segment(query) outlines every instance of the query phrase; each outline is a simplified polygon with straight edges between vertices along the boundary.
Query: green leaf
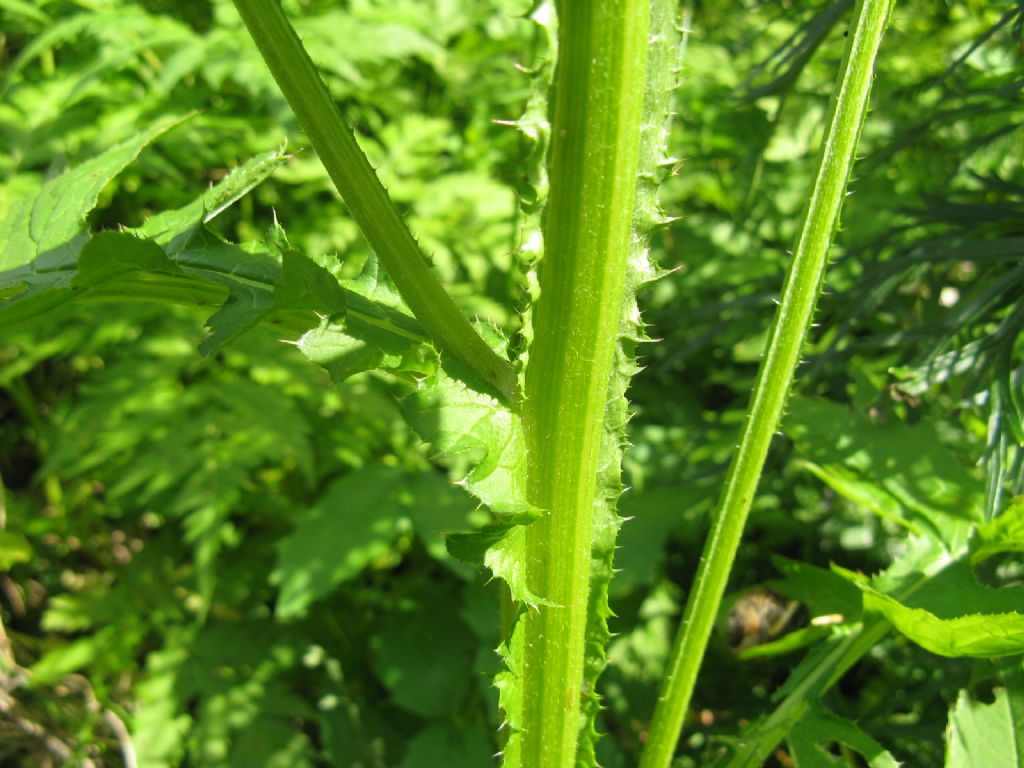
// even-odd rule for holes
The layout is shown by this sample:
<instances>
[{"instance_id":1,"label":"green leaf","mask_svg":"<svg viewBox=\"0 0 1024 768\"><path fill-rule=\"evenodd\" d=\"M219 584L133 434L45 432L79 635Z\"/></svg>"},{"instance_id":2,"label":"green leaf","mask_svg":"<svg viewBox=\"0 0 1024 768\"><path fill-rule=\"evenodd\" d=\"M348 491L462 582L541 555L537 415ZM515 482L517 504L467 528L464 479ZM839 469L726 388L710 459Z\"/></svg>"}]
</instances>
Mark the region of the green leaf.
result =
<instances>
[{"instance_id":1,"label":"green leaf","mask_svg":"<svg viewBox=\"0 0 1024 768\"><path fill-rule=\"evenodd\" d=\"M353 375L369 370L380 369L402 377L418 379L435 371L438 357L429 346L427 335L417 320L411 316L394 287L380 269L376 259L371 257L358 277L344 281L347 307L344 317L323 318L318 326L305 333L297 342L298 348L311 360L327 370L337 384Z\"/></svg>"},{"instance_id":2,"label":"green leaf","mask_svg":"<svg viewBox=\"0 0 1024 768\"><path fill-rule=\"evenodd\" d=\"M149 217L134 233L141 237L154 240L172 254L177 253L198 230L258 186L289 160L290 156L279 150L255 155L239 167L234 169L221 181L191 203L183 207L158 213Z\"/></svg>"},{"instance_id":3,"label":"green leaf","mask_svg":"<svg viewBox=\"0 0 1024 768\"><path fill-rule=\"evenodd\" d=\"M308 640L293 638L282 628L268 621L220 621L202 627L173 626L164 638L164 646L147 655L145 676L134 688L139 705L133 717L132 730L141 768L167 768L183 764L186 748L192 761L205 765L231 766L264 765L280 768L312 766L313 748L299 723L311 721L315 712L293 692L293 686L287 676L300 659L295 647L308 648Z\"/></svg>"},{"instance_id":4,"label":"green leaf","mask_svg":"<svg viewBox=\"0 0 1024 768\"><path fill-rule=\"evenodd\" d=\"M274 288L274 307L275 311L286 310L311 311L325 316L344 310L346 299L345 292L324 265L316 262L288 246L283 237L283 231L278 229L273 234L278 236L276 244L282 255L282 273Z\"/></svg>"},{"instance_id":5,"label":"green leaf","mask_svg":"<svg viewBox=\"0 0 1024 768\"><path fill-rule=\"evenodd\" d=\"M275 613L284 620L304 615L308 606L342 583L356 576L375 560L390 553L405 513L399 493L403 475L401 469L380 465L370 465L362 470L344 476L334 481L313 505L298 515L292 532L279 542L277 563L269 578L280 589Z\"/></svg>"},{"instance_id":6,"label":"green leaf","mask_svg":"<svg viewBox=\"0 0 1024 768\"><path fill-rule=\"evenodd\" d=\"M134 642L137 638L134 632L125 633L123 627L108 625L94 634L58 645L45 653L31 668L30 685L35 686L43 686L52 684L73 673L86 668L94 669L104 663L123 663L131 657Z\"/></svg>"},{"instance_id":7,"label":"green leaf","mask_svg":"<svg viewBox=\"0 0 1024 768\"><path fill-rule=\"evenodd\" d=\"M823 694L891 630L891 624L876 614L863 617L860 629L849 633L834 633L812 648L773 695L777 707L744 729L741 737L735 740L733 750L715 764L732 768L751 768L762 765L772 750L819 702ZM942 569L948 562L948 553L938 539L922 536L911 538L902 556L888 569L870 580L871 586L880 591L891 591L904 599L933 600L952 589L955 594L958 587L947 580L962 581L964 573ZM869 581L867 577L833 567L833 573L843 576L862 589ZM959 561L958 566L965 569L968 582L978 586L971 575L969 563ZM975 599L984 596L975 594L968 597Z\"/></svg>"},{"instance_id":8,"label":"green leaf","mask_svg":"<svg viewBox=\"0 0 1024 768\"><path fill-rule=\"evenodd\" d=\"M288 158L276 152L257 156L187 206L150 217L143 226L130 232L103 232L90 239L81 229L101 187L132 160L146 143L175 123L163 121L147 132L46 184L37 196L19 201L0 228L0 253L18 267L0 276L0 296L7 295L0 307L0 327L29 319L71 300L146 300L203 305L224 302L224 306L210 320L211 332L200 348L207 354L276 311L301 310L305 318L296 325L301 331L317 323L315 312L328 314L344 308L344 298L335 278L322 266L291 252L280 230L272 232L270 242L246 249L225 242L204 229L205 224L270 175ZM29 227L45 227L43 243L51 243L50 251L25 239ZM300 289L310 290L307 302L302 304L297 294Z\"/></svg>"},{"instance_id":9,"label":"green leaf","mask_svg":"<svg viewBox=\"0 0 1024 768\"><path fill-rule=\"evenodd\" d=\"M970 556L972 564L976 565L995 555L1010 552L1024 552L1024 497L1016 497L1010 503L1006 510L997 518L976 528L970 543Z\"/></svg>"},{"instance_id":10,"label":"green leaf","mask_svg":"<svg viewBox=\"0 0 1024 768\"><path fill-rule=\"evenodd\" d=\"M806 460L797 460L794 465L811 473L842 497L881 518L899 524L915 535L921 533L920 527L907 519L900 503L893 495L878 486L871 480L865 480L855 472L840 466L822 466Z\"/></svg>"},{"instance_id":11,"label":"green leaf","mask_svg":"<svg viewBox=\"0 0 1024 768\"><path fill-rule=\"evenodd\" d=\"M408 25L382 19L373 22L359 16L358 9L323 13L313 17L296 20L295 27L312 59L322 68L336 71L348 78L354 70L358 77L358 71L351 64L366 62L373 63L395 59L418 57L430 62L443 59L446 51L430 38ZM338 39L352 41L344 46L337 46Z\"/></svg>"},{"instance_id":12,"label":"green leaf","mask_svg":"<svg viewBox=\"0 0 1024 768\"><path fill-rule=\"evenodd\" d=\"M185 748L185 741L194 721L179 701L178 679L189 660L187 650L179 641L181 635L189 630L177 628L169 633L165 646L146 655L145 676L135 684L134 691L137 707L133 718L132 731L141 768L170 768L181 764L181 756Z\"/></svg>"},{"instance_id":13,"label":"green leaf","mask_svg":"<svg viewBox=\"0 0 1024 768\"><path fill-rule=\"evenodd\" d=\"M0 327L27 319L61 304L71 296L69 289L80 250L87 239L85 217L95 207L100 191L136 157L144 147L181 122L184 118L168 118L157 122L150 128L46 183L35 194L16 200L0 225L0 315Z\"/></svg>"},{"instance_id":14,"label":"green leaf","mask_svg":"<svg viewBox=\"0 0 1024 768\"><path fill-rule=\"evenodd\" d=\"M525 543L521 526L533 521L540 513L526 499L526 451L521 418L484 384L474 377L469 368L456 360L449 360L402 402L403 415L416 432L435 449L440 460L450 467L457 483L482 502L492 514L492 523L470 533L457 533L448 537L448 550L456 557L485 567L508 584L514 598L530 605L539 605L543 600L527 588L522 563ZM482 327L481 331L498 353L502 353L504 341L493 329Z\"/></svg>"},{"instance_id":15,"label":"green leaf","mask_svg":"<svg viewBox=\"0 0 1024 768\"><path fill-rule=\"evenodd\" d=\"M258 718L231 741L228 766L232 768L248 768L257 764L269 768L313 768L320 763L314 759L315 751L309 737L292 719L294 710L290 709L289 704L301 705L302 701L289 693L284 686L268 687L267 695L282 697L274 704L267 704Z\"/></svg>"},{"instance_id":16,"label":"green leaf","mask_svg":"<svg viewBox=\"0 0 1024 768\"><path fill-rule=\"evenodd\" d=\"M462 491L452 485L444 475L432 471L418 474L409 479L406 495L411 501L408 512L414 528L429 554L462 577L467 577L469 569L466 565L452 558L447 549L447 539L453 532L463 530L476 513L471 499Z\"/></svg>"},{"instance_id":17,"label":"green leaf","mask_svg":"<svg viewBox=\"0 0 1024 768\"><path fill-rule=\"evenodd\" d=\"M835 572L779 556L772 556L772 562L783 578L766 582L763 586L803 603L813 617L837 614L842 616L845 623L859 620L862 610L862 597L856 587L847 579Z\"/></svg>"},{"instance_id":18,"label":"green leaf","mask_svg":"<svg viewBox=\"0 0 1024 768\"><path fill-rule=\"evenodd\" d=\"M299 663L300 640L290 637L289 630L266 620L222 621L208 625L192 638L184 637L181 655L170 654L164 673L174 679L173 695L177 711L194 714L194 720L187 736L192 759L198 764L241 768L248 765L305 768L312 766L313 750L308 736L298 724L316 715L312 707L293 692L293 685L285 675Z\"/></svg>"},{"instance_id":19,"label":"green leaf","mask_svg":"<svg viewBox=\"0 0 1024 768\"><path fill-rule=\"evenodd\" d=\"M476 642L471 630L459 616L459 604L434 585L426 584L419 589L396 611L391 612L383 622L377 635L377 651L373 657L376 673L399 706L427 718L439 718L459 711L471 682L471 671Z\"/></svg>"},{"instance_id":20,"label":"green leaf","mask_svg":"<svg viewBox=\"0 0 1024 768\"><path fill-rule=\"evenodd\" d=\"M425 336L415 320L399 311L375 303L355 292L347 294L348 306L344 318L323 319L318 326L308 331L299 338L297 346L305 356L328 371L333 381L340 383L357 373L378 369L406 378L417 378L431 371L436 365L436 354L427 346Z\"/></svg>"},{"instance_id":21,"label":"green leaf","mask_svg":"<svg viewBox=\"0 0 1024 768\"><path fill-rule=\"evenodd\" d=\"M221 240L206 230L198 230L176 256L180 263L187 266L189 274L205 284L219 286L227 290L227 297L219 308L206 322L206 334L198 347L202 355L208 356L270 315L274 307L273 287L281 274L280 254L266 251L262 244L235 245Z\"/></svg>"},{"instance_id":22,"label":"green leaf","mask_svg":"<svg viewBox=\"0 0 1024 768\"><path fill-rule=\"evenodd\" d=\"M415 431L437 451L439 459L451 468L457 483L482 502L491 513L493 522L474 532L456 534L448 537L448 549L456 557L485 567L508 584L514 599L528 605L540 605L543 600L527 588L522 560L525 555L522 525L532 522L540 513L526 499L526 449L521 418L475 378L467 367L450 359L402 402L403 414ZM499 352L503 342L491 331L491 343Z\"/></svg>"},{"instance_id":23,"label":"green leaf","mask_svg":"<svg viewBox=\"0 0 1024 768\"><path fill-rule=\"evenodd\" d=\"M986 587L975 578L969 558L965 555L947 563L934 560L921 562L903 574L898 564L869 583L861 578L855 583L864 592L864 609L882 615L907 637L930 652L949 657L964 656L987 657L1024 652L1024 586Z\"/></svg>"},{"instance_id":24,"label":"green leaf","mask_svg":"<svg viewBox=\"0 0 1024 768\"><path fill-rule=\"evenodd\" d=\"M80 632L94 627L115 623L119 615L132 607L127 600L124 590L111 590L109 584L98 582L76 592L54 595L50 600L42 620L42 626L50 632Z\"/></svg>"},{"instance_id":25,"label":"green leaf","mask_svg":"<svg viewBox=\"0 0 1024 768\"><path fill-rule=\"evenodd\" d=\"M876 592L865 592L864 603L865 609L881 613L903 634L930 652L947 657L971 656L976 657L991 657L1024 652L1024 614L1016 612L997 613L970 613L950 619L941 619L923 609L909 608L896 600ZM1019 595L1014 606L1019 607L1024 605Z\"/></svg>"},{"instance_id":26,"label":"green leaf","mask_svg":"<svg viewBox=\"0 0 1024 768\"><path fill-rule=\"evenodd\" d=\"M48 182L36 194L17 200L0 225L0 272L5 273L32 264L31 268L25 271L25 288L31 288L27 278L36 274L68 269L74 264L81 244L79 237L85 224L85 217L96 204L100 191L133 160L138 156L142 149L161 135L182 122L185 118L173 117L163 119L129 139ZM5 276L3 288L7 287L11 276Z\"/></svg>"},{"instance_id":27,"label":"green leaf","mask_svg":"<svg viewBox=\"0 0 1024 768\"><path fill-rule=\"evenodd\" d=\"M73 290L86 290L122 279L160 273L171 275L184 275L182 269L170 259L161 247L153 242L141 239L127 233L101 232L85 243L78 260L78 271L71 284Z\"/></svg>"},{"instance_id":28,"label":"green leaf","mask_svg":"<svg viewBox=\"0 0 1024 768\"><path fill-rule=\"evenodd\" d=\"M809 463L804 464L840 494L876 514L899 521L915 530L926 531L955 552L965 541L971 522L980 522L984 497L983 481L968 473L952 453L946 449L930 424L874 423L865 416L839 404L820 399L797 397L791 401L783 427L796 443L798 454Z\"/></svg>"},{"instance_id":29,"label":"green leaf","mask_svg":"<svg viewBox=\"0 0 1024 768\"><path fill-rule=\"evenodd\" d=\"M1001 686L995 689L994 699L987 703L973 698L967 690L961 690L956 703L951 709L946 735L947 746L945 768L1018 768L1024 762L1024 693L1018 684L1016 691Z\"/></svg>"},{"instance_id":30,"label":"green leaf","mask_svg":"<svg viewBox=\"0 0 1024 768\"><path fill-rule=\"evenodd\" d=\"M32 558L33 551L29 542L21 533L0 529L0 571L9 571L15 564L29 562ZM2 503L2 497L0 497L0 503Z\"/></svg>"},{"instance_id":31,"label":"green leaf","mask_svg":"<svg viewBox=\"0 0 1024 768\"><path fill-rule=\"evenodd\" d=\"M277 563L270 580L280 588L276 614L285 620L305 615L308 606L379 560L390 562L395 540L401 532L414 528L435 556L443 556L442 532L464 528L472 508L471 501L440 474L433 472L411 474L401 469L380 464L371 465L333 481L314 504L297 516L292 532L279 541Z\"/></svg>"},{"instance_id":32,"label":"green leaf","mask_svg":"<svg viewBox=\"0 0 1024 768\"><path fill-rule=\"evenodd\" d=\"M297 342L298 348L308 359L327 370L335 383L341 383L352 376L365 371L377 369L393 372L403 371L406 354L414 354L419 345L401 337L393 339L396 343L388 345L390 352L384 347L357 335L358 331L353 329L354 323L348 322L342 324L324 319L319 326L304 333Z\"/></svg>"},{"instance_id":33,"label":"green leaf","mask_svg":"<svg viewBox=\"0 0 1024 768\"><path fill-rule=\"evenodd\" d=\"M787 739L791 756L798 768L826 768L849 765L849 760L830 755L821 745L840 743L862 755L870 768L898 768L901 764L872 737L863 731L853 722L837 716L820 708L793 728Z\"/></svg>"},{"instance_id":34,"label":"green leaf","mask_svg":"<svg viewBox=\"0 0 1024 768\"><path fill-rule=\"evenodd\" d=\"M410 424L450 465L458 464L461 472L458 482L486 505L500 524L530 523L539 513L526 499L526 473L527 461L522 423L519 416L510 409L463 365L456 360L442 367L403 402L403 413ZM497 351L504 343L492 330L489 339Z\"/></svg>"},{"instance_id":35,"label":"green leaf","mask_svg":"<svg viewBox=\"0 0 1024 768\"><path fill-rule=\"evenodd\" d=\"M529 590L521 564L525 555L525 532L521 524L498 524L483 527L468 533L455 533L447 537L447 549L451 555L467 563L484 566L494 576L503 580L508 586L515 599L531 607L548 603L543 598Z\"/></svg>"},{"instance_id":36,"label":"green leaf","mask_svg":"<svg viewBox=\"0 0 1024 768\"><path fill-rule=\"evenodd\" d=\"M478 730L444 724L429 725L419 733L410 741L399 768L423 768L427 766L458 766L466 768L490 768L494 765L493 750L482 732Z\"/></svg>"}]
</instances>

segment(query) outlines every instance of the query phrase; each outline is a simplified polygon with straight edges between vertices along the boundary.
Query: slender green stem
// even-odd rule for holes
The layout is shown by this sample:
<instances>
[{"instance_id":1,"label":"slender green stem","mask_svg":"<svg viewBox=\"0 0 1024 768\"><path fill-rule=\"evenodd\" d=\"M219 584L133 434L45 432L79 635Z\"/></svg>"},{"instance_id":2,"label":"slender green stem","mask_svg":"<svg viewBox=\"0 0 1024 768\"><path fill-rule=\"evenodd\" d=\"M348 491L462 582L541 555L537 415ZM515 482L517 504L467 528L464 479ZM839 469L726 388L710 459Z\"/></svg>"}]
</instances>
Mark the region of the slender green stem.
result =
<instances>
[{"instance_id":1,"label":"slender green stem","mask_svg":"<svg viewBox=\"0 0 1024 768\"><path fill-rule=\"evenodd\" d=\"M385 189L357 143L277 0L235 0L235 5L266 62L351 213L411 310L440 348L458 357L511 402L516 401L517 377L511 365L494 353L460 312L435 276Z\"/></svg>"},{"instance_id":2,"label":"slender green stem","mask_svg":"<svg viewBox=\"0 0 1024 768\"><path fill-rule=\"evenodd\" d=\"M590 568L592 523L602 426L623 303L626 267L630 246L644 96L649 0L605 0L596 3L567 0L558 4L559 47L552 106L552 144L549 164L551 184L544 224L544 254L539 273L540 296L535 306L534 336L525 377L525 419L530 463L528 487L532 503L550 513L526 529L529 589L552 603L524 613L523 713L519 765L529 768L566 768L574 764L577 746Z\"/></svg>"},{"instance_id":3,"label":"slender green stem","mask_svg":"<svg viewBox=\"0 0 1024 768\"><path fill-rule=\"evenodd\" d=\"M859 0L830 108L826 138L822 147L814 190L808 204L753 395L739 448L735 453L673 650L640 768L668 768L675 750L698 672L721 601L768 450L779 421L821 286L827 253L837 225L869 99L874 63L894 0Z\"/></svg>"}]
</instances>

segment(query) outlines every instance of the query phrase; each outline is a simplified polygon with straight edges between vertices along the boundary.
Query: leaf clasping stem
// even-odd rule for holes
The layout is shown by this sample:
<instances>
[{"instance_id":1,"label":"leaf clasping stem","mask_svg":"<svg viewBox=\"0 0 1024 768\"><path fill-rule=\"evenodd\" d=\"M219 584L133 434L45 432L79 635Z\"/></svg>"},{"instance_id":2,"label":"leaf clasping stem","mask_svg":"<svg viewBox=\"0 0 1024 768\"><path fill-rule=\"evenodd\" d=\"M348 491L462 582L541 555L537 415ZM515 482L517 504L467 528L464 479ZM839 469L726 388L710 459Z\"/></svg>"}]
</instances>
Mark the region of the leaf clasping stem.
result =
<instances>
[{"instance_id":1,"label":"leaf clasping stem","mask_svg":"<svg viewBox=\"0 0 1024 768\"><path fill-rule=\"evenodd\" d=\"M432 271L426 259L371 165L357 143L351 128L346 124L295 31L276 0L234 0L234 4L274 77L355 220L414 315L437 346L467 364L477 376L496 390L513 406L519 402L517 374L509 362L496 354L462 314Z\"/></svg>"}]
</instances>

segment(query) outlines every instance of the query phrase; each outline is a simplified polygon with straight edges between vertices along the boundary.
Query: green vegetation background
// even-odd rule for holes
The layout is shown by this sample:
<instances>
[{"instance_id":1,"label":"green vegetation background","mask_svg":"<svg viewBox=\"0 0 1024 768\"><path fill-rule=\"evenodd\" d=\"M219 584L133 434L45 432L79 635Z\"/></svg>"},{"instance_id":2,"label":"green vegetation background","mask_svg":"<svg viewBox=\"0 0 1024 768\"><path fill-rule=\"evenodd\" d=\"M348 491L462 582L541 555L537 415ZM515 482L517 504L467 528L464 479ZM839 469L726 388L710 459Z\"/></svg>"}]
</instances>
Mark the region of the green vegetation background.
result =
<instances>
[{"instance_id":1,"label":"green vegetation background","mask_svg":"<svg viewBox=\"0 0 1024 768\"><path fill-rule=\"evenodd\" d=\"M400 419L395 380L365 374L337 387L269 327L252 330L207 360L196 352L205 316L194 309L86 303L26 324L0 338L0 473L6 490L0 534L0 614L6 634L0 704L0 764L70 764L121 765L126 726L142 766L489 766L496 751L497 592L476 570L447 556L442 535L485 520ZM772 556L874 573L906 547L908 525L878 498L947 495L997 511L1021 488L1024 201L1021 6L1012 2L900 2L882 51L860 162L795 400L770 459L733 580L734 595L780 576ZM634 766L715 495L735 441L811 175L851 2L693 2L671 150L680 161L661 191L666 212L682 218L655 243L662 266L674 270L641 297L652 337L631 393L635 412L621 513L635 518L624 527L611 594L616 617L604 693L602 765ZM246 159L286 144L295 157L211 225L232 242L254 239L280 221L295 247L358 273L369 253L227 0L0 0L0 213L47 180L166 115L196 114L149 149L106 189L88 224L94 230L140 225L152 213L184 205ZM513 333L523 290L515 253L524 141L512 127L531 92L526 70L548 53L519 0L284 0L307 46L389 190L464 311ZM912 766L942 764L947 711L978 670L967 660L939 660L904 639L888 638L829 694L828 708L854 721ZM679 765L705 765L721 737L763 712L798 657L739 658L722 632L706 659ZM801 602L783 632L807 625L814 596L789 595Z\"/></svg>"}]
</instances>

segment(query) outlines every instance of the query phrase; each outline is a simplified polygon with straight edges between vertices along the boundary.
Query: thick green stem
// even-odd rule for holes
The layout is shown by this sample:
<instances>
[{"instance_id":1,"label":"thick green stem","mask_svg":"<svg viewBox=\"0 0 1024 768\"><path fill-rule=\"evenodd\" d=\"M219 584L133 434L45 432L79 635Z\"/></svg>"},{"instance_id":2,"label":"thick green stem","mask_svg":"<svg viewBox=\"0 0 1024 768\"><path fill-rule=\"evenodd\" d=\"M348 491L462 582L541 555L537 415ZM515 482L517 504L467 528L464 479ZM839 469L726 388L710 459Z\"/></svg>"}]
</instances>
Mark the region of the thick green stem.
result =
<instances>
[{"instance_id":1,"label":"thick green stem","mask_svg":"<svg viewBox=\"0 0 1024 768\"><path fill-rule=\"evenodd\" d=\"M435 276L385 189L357 143L277 0L235 0L236 7L276 80L348 208L411 310L438 346L459 358L510 401L516 401L517 378L511 365L494 353L460 312Z\"/></svg>"},{"instance_id":2,"label":"thick green stem","mask_svg":"<svg viewBox=\"0 0 1024 768\"><path fill-rule=\"evenodd\" d=\"M641 768L668 768L675 750L698 672L722 598L769 447L780 418L821 285L827 253L837 225L867 107L875 59L894 0L859 0L829 111L827 134L821 152L814 190L809 201L753 395L739 448L735 453L673 650L641 763Z\"/></svg>"},{"instance_id":3,"label":"thick green stem","mask_svg":"<svg viewBox=\"0 0 1024 768\"><path fill-rule=\"evenodd\" d=\"M522 732L516 763L527 768L566 768L574 764L577 746L590 566L592 522L603 419L623 303L626 267L630 246L644 92L649 0L606 0L596 3L567 0L559 3L559 54L553 93L549 198L544 221L544 254L539 273L540 295L534 310L534 338L526 371L524 412L530 461L528 486L531 502L549 514L527 528L527 579L531 590L551 603L525 613Z\"/></svg>"}]
</instances>

